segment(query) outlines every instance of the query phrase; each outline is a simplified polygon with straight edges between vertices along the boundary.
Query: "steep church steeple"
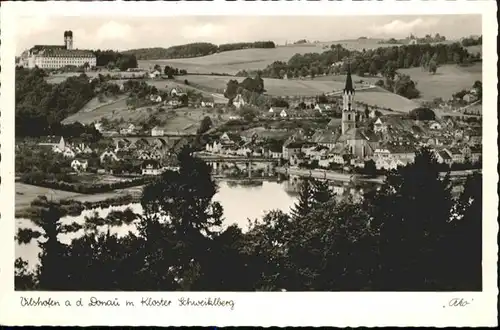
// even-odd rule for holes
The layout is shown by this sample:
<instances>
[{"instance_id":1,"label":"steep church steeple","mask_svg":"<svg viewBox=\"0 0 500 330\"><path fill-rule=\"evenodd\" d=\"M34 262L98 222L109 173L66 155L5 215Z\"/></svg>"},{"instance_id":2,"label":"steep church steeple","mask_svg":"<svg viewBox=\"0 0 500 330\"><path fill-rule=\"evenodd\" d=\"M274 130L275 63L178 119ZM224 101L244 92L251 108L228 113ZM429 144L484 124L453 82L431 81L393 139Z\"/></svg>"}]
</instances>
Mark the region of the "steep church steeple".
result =
<instances>
[{"instance_id":1,"label":"steep church steeple","mask_svg":"<svg viewBox=\"0 0 500 330\"><path fill-rule=\"evenodd\" d=\"M348 94L350 93L354 94L355 92L353 85L351 74L350 66L350 62L348 66L347 73L346 82L344 90L344 94Z\"/></svg>"},{"instance_id":2,"label":"steep church steeple","mask_svg":"<svg viewBox=\"0 0 500 330\"><path fill-rule=\"evenodd\" d=\"M343 99L342 122L342 135L350 129L356 127L356 112L353 108L355 90L353 84L351 75L350 64L348 66L345 87L343 91Z\"/></svg>"}]
</instances>

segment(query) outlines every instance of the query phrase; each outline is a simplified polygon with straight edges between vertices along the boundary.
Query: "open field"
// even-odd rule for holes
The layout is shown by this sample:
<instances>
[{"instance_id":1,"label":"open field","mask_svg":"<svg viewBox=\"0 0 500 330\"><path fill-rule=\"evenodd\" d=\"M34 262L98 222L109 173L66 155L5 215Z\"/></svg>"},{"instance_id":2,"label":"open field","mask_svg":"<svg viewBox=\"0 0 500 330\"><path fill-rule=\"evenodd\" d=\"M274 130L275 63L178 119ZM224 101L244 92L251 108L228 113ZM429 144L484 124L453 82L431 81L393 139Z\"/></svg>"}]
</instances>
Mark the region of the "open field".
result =
<instances>
[{"instance_id":1,"label":"open field","mask_svg":"<svg viewBox=\"0 0 500 330\"><path fill-rule=\"evenodd\" d=\"M180 59L150 60L146 60L138 61L141 68L148 68L158 64L162 66L169 65L180 69L184 69L192 73L220 73L235 74L239 71L244 70L253 70L262 69L275 61L288 61L295 53L311 53L324 51L322 44L308 44L306 45L299 45L281 46L271 49L246 49L223 52L201 57Z\"/></svg>"},{"instance_id":2,"label":"open field","mask_svg":"<svg viewBox=\"0 0 500 330\"><path fill-rule=\"evenodd\" d=\"M52 189L35 186L17 182L15 184L16 193L15 206L15 210L18 211L23 209L29 207L32 200L41 195L47 196L49 199L56 200L69 199L84 202L96 202L127 195L136 195L141 193L143 186L132 187L124 189L120 189L108 192L95 194L83 194Z\"/></svg>"},{"instance_id":3,"label":"open field","mask_svg":"<svg viewBox=\"0 0 500 330\"><path fill-rule=\"evenodd\" d=\"M309 44L291 45L284 45L271 49L246 49L223 52L200 57L176 59L144 60L139 60L139 67L147 69L152 68L156 63L163 67L167 65L186 70L191 73L196 73L205 74L216 73L220 74L224 73L233 75L242 70L254 70L263 69L275 61L282 61L287 62L294 54L317 53L321 53L329 49L332 44L341 44L345 49L361 51L364 49L372 49L382 47L391 47L395 45L391 44L380 44L381 39L358 39L354 40L344 40Z\"/></svg>"},{"instance_id":4,"label":"open field","mask_svg":"<svg viewBox=\"0 0 500 330\"><path fill-rule=\"evenodd\" d=\"M210 97L214 99L214 103L227 104L228 100L224 97L215 93L211 93L206 91L200 90L195 87L186 85L182 82L186 79L191 80L187 78L192 76L177 76L178 81L172 80L167 80L163 79L155 80L150 79L145 81L150 85L155 86L159 90L169 90L173 88L180 88L185 91L188 90L192 90L196 92L200 93L205 97ZM230 77L225 77L229 80Z\"/></svg>"},{"instance_id":5,"label":"open field","mask_svg":"<svg viewBox=\"0 0 500 330\"><path fill-rule=\"evenodd\" d=\"M396 94L387 91L380 87L376 87L376 88L364 91L360 91L356 92L355 96L355 100L361 102L365 103L369 105L392 109L394 111L407 113L414 109L419 107L419 103Z\"/></svg>"},{"instance_id":6,"label":"open field","mask_svg":"<svg viewBox=\"0 0 500 330\"><path fill-rule=\"evenodd\" d=\"M101 106L93 109L90 106L86 106L78 112L66 118L61 122L64 124L68 124L73 123L78 121L83 124L88 124L93 123L96 119L104 117L109 115L113 116L115 113L117 114L127 110L126 98L120 98L114 102L108 103ZM96 102L93 98L89 103L95 104Z\"/></svg>"},{"instance_id":7,"label":"open field","mask_svg":"<svg viewBox=\"0 0 500 330\"><path fill-rule=\"evenodd\" d=\"M330 45L335 44L340 44L348 49L359 50L390 46L386 44L378 44L379 39L367 39L365 40L351 40L326 42L310 44L279 46L273 49L247 49L223 52L201 57L180 59L150 60L139 61L139 67L146 68L153 67L156 63L162 66L169 65L181 69L185 69L191 73L220 73L235 74L239 71L244 70L254 70L263 69L275 61L282 61L287 62L294 54L317 53L321 53L329 49Z\"/></svg>"},{"instance_id":8,"label":"open field","mask_svg":"<svg viewBox=\"0 0 500 330\"><path fill-rule=\"evenodd\" d=\"M142 76L144 72L138 72L116 71L103 70L99 71L89 71L84 73L91 78L97 77L100 74L105 76L109 74L110 76L120 75L124 79L128 79L133 77ZM78 76L83 73L77 72L68 72L64 73L51 74L45 78L48 83L59 83L70 77L74 76Z\"/></svg>"},{"instance_id":9,"label":"open field","mask_svg":"<svg viewBox=\"0 0 500 330\"><path fill-rule=\"evenodd\" d=\"M129 109L124 101L119 101L112 105L108 105L91 112L79 112L65 119L63 123L79 122L83 124L88 124L97 122L104 118L111 120L124 120L124 122L130 122L135 124L140 122L147 121L151 116L155 116L159 120L165 124L158 125L167 131L174 132L181 132L191 134L196 132L203 117L207 116L211 117L212 121L215 125L222 121L228 120L230 114L218 114L214 109L192 108L178 108L173 111L167 110L160 112L158 106L144 107L135 109Z\"/></svg>"},{"instance_id":10,"label":"open field","mask_svg":"<svg viewBox=\"0 0 500 330\"><path fill-rule=\"evenodd\" d=\"M267 94L277 96L315 96L324 93L341 90L345 84L345 76L332 76L336 79L292 80L274 79L264 78L264 84ZM386 91L378 87L365 91L359 90L356 94L356 100L372 105L389 108L395 111L406 112L418 107L418 103L395 94ZM204 85L209 87L223 89L226 85L228 80L233 78L223 76L193 75L185 77L190 81L200 85ZM241 82L244 78L237 78ZM359 84L355 87L360 88Z\"/></svg>"},{"instance_id":11,"label":"open field","mask_svg":"<svg viewBox=\"0 0 500 330\"><path fill-rule=\"evenodd\" d=\"M451 98L453 94L463 89L470 89L476 80L482 80L482 63L476 63L469 67L461 67L454 65L444 65L438 68L437 73L433 75L428 73L419 68L402 69L398 71L409 75L417 84L417 89L419 89L422 95L421 100L432 100L435 98L440 97L446 100Z\"/></svg>"},{"instance_id":12,"label":"open field","mask_svg":"<svg viewBox=\"0 0 500 330\"><path fill-rule=\"evenodd\" d=\"M315 96L322 93L326 93L343 88L344 83L339 81L302 80L290 80L278 79L264 78L264 86L267 94L277 96ZM228 81L232 79L236 79L240 82L245 79L242 77L214 76L210 75L189 75L185 77L188 81L199 85L223 90L226 86Z\"/></svg>"},{"instance_id":13,"label":"open field","mask_svg":"<svg viewBox=\"0 0 500 330\"><path fill-rule=\"evenodd\" d=\"M430 101L435 98L440 97L446 100L450 98L455 93L463 89L470 89L476 80L482 80L482 63L479 62L467 67L462 67L455 65L444 65L439 67L435 76L417 67L418 68L399 69L398 72L409 75L417 84L417 89L419 89L422 95L418 101ZM320 76L313 79L315 80L302 80L303 84L307 81L328 81L345 82L345 75L329 75L327 76ZM355 83L360 80L373 84L383 78L379 77L360 77L356 75L352 75L355 84L355 88L359 88L359 84Z\"/></svg>"},{"instance_id":14,"label":"open field","mask_svg":"<svg viewBox=\"0 0 500 330\"><path fill-rule=\"evenodd\" d=\"M46 188L30 185L18 182L15 182L15 190L16 194L15 201L16 210L24 208L30 206L31 201L37 197L41 195L45 196L49 199L57 200L71 198L83 195L79 193L65 191Z\"/></svg>"}]
</instances>

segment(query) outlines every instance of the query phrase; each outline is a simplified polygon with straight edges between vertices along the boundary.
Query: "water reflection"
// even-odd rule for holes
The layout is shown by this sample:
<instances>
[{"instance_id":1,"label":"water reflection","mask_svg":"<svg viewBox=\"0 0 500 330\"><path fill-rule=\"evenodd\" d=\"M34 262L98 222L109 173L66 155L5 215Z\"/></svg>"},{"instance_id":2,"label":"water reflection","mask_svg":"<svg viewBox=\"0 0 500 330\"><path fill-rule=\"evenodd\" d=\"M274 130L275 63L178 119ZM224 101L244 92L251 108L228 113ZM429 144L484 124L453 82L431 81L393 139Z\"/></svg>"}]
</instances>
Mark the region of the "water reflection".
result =
<instances>
[{"instance_id":1,"label":"water reflection","mask_svg":"<svg viewBox=\"0 0 500 330\"><path fill-rule=\"evenodd\" d=\"M262 185L240 185L230 184L226 182L220 182L218 193L214 196L214 200L219 201L224 209L224 226L236 224L245 232L248 227L248 221L261 219L267 211L279 209L285 212L289 212L291 207L295 204L296 198L296 194L286 182L263 182ZM136 213L142 213L142 208L140 204L128 204L130 205L114 206L106 208L98 208L91 210L86 210L80 215L76 217L67 216L61 219L63 224L69 224L76 222L80 224L84 223L86 217L92 216L94 212L98 213L100 217L105 217L112 211L117 210L122 211L129 207ZM38 262L38 254L40 250L37 243L33 240L30 244L17 245L15 252L16 258L20 257L27 261L30 267L35 266ZM123 236L127 235L129 231L135 232L135 225L125 225L120 227L110 227L111 233L119 236ZM83 229L75 233L60 235L59 238L62 243L68 244L75 238L83 234ZM27 228L36 229L30 220L26 219L16 219L16 233L18 228ZM107 225L101 228L107 230Z\"/></svg>"}]
</instances>

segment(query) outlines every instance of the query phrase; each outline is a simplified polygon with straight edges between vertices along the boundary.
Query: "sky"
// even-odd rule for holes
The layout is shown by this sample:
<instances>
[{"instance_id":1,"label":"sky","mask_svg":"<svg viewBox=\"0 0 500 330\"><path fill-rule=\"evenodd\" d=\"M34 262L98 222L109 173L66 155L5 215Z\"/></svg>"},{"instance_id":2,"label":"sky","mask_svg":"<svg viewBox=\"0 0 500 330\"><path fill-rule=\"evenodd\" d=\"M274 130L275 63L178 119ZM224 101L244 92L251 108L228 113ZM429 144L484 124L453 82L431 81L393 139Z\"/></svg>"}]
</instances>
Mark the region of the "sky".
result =
<instances>
[{"instance_id":1,"label":"sky","mask_svg":"<svg viewBox=\"0 0 500 330\"><path fill-rule=\"evenodd\" d=\"M113 18L95 17L24 17L18 20L16 35L18 53L37 44L63 44L63 34L65 30L73 30L74 48L85 49L106 49L123 50L137 48L164 47L195 42L211 42L217 44L236 42L248 42L262 40L271 40L279 44L303 39L329 42L344 39L355 39L361 36L376 38L402 38L412 33L417 36L439 33L450 39L457 39L464 36L481 35L481 15L402 16L315 16L268 16L264 17L252 16L239 17L235 16L203 16L128 18L117 17Z\"/></svg>"}]
</instances>

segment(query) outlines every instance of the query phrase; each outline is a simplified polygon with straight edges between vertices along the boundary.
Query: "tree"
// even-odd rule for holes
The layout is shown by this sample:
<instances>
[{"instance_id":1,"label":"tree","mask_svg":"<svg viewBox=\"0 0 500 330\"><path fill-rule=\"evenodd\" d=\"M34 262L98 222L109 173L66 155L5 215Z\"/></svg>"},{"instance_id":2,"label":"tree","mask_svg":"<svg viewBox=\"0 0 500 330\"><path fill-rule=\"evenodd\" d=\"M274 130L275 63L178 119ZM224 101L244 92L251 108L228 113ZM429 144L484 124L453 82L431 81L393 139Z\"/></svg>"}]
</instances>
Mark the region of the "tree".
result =
<instances>
[{"instance_id":1,"label":"tree","mask_svg":"<svg viewBox=\"0 0 500 330\"><path fill-rule=\"evenodd\" d=\"M200 273L213 259L210 255L211 238L216 237L222 223L222 208L220 204L211 200L218 189L210 174L210 168L202 160L192 157L189 148L185 148L178 154L179 172L171 171L164 172L160 180L145 187L140 201L145 212L140 226L141 233L146 239L146 249L149 253L146 262L151 263L159 271L171 268L171 273L182 279L179 285L186 289L194 286ZM161 254L157 255L153 251L162 252L167 247L172 258L162 258Z\"/></svg>"},{"instance_id":2,"label":"tree","mask_svg":"<svg viewBox=\"0 0 500 330\"><path fill-rule=\"evenodd\" d=\"M431 60L428 64L428 68L430 73L435 74L437 71L437 67L438 67L436 62L435 60Z\"/></svg>"},{"instance_id":3,"label":"tree","mask_svg":"<svg viewBox=\"0 0 500 330\"><path fill-rule=\"evenodd\" d=\"M377 170L375 162L373 160L369 160L364 162L364 173L366 173L368 175L373 177L376 176L377 172Z\"/></svg>"},{"instance_id":4,"label":"tree","mask_svg":"<svg viewBox=\"0 0 500 330\"><path fill-rule=\"evenodd\" d=\"M240 115L244 120L249 121L249 122L254 120L256 118L257 114L255 110L250 107L243 107L240 111Z\"/></svg>"},{"instance_id":5,"label":"tree","mask_svg":"<svg viewBox=\"0 0 500 330\"><path fill-rule=\"evenodd\" d=\"M236 97L237 96L237 92L239 85L238 81L236 80L229 80L227 84L226 88L224 92L224 97L228 98L230 101Z\"/></svg>"},{"instance_id":6,"label":"tree","mask_svg":"<svg viewBox=\"0 0 500 330\"><path fill-rule=\"evenodd\" d=\"M392 61L391 61L387 63L384 68L384 77L393 80L396 74L396 70L395 63Z\"/></svg>"},{"instance_id":7,"label":"tree","mask_svg":"<svg viewBox=\"0 0 500 330\"><path fill-rule=\"evenodd\" d=\"M478 99L481 100L482 100L482 82L480 81L475 81L473 85L473 89L475 89L477 93Z\"/></svg>"},{"instance_id":8,"label":"tree","mask_svg":"<svg viewBox=\"0 0 500 330\"><path fill-rule=\"evenodd\" d=\"M369 74L372 76L374 76L378 73L378 69L376 64L373 60L370 64L369 70Z\"/></svg>"},{"instance_id":9,"label":"tree","mask_svg":"<svg viewBox=\"0 0 500 330\"><path fill-rule=\"evenodd\" d=\"M423 120L421 121L435 120L435 114L432 110L428 108L420 107L421 108L414 109L409 113L409 117L414 120Z\"/></svg>"},{"instance_id":10,"label":"tree","mask_svg":"<svg viewBox=\"0 0 500 330\"><path fill-rule=\"evenodd\" d=\"M311 212L313 207L312 203L313 193L313 189L311 181L308 178L299 182L299 194L297 200L293 209L292 208L292 213L293 217L297 218L305 216Z\"/></svg>"},{"instance_id":11,"label":"tree","mask_svg":"<svg viewBox=\"0 0 500 330\"><path fill-rule=\"evenodd\" d=\"M428 290L447 283L448 271L444 269L441 261L446 254L441 243L450 228L449 223L453 202L451 196L451 186L447 177L441 178L439 165L428 149L423 149L416 154L414 163L389 174L384 184L379 191L367 193L365 204L372 218L370 226L378 233L378 239L380 246L380 254L377 262L382 265L376 286L381 290L392 290L396 287L400 290ZM404 278L404 284L397 282Z\"/></svg>"},{"instance_id":12,"label":"tree","mask_svg":"<svg viewBox=\"0 0 500 330\"><path fill-rule=\"evenodd\" d=\"M365 118L368 118L370 113L369 108L369 106L367 105L365 105L365 109L364 112Z\"/></svg>"},{"instance_id":13,"label":"tree","mask_svg":"<svg viewBox=\"0 0 500 330\"><path fill-rule=\"evenodd\" d=\"M417 98L420 96L420 92L416 87L416 83L412 80L411 80L410 76L403 74L399 74L396 79L394 83L394 92L399 95L403 96L410 99Z\"/></svg>"},{"instance_id":14,"label":"tree","mask_svg":"<svg viewBox=\"0 0 500 330\"><path fill-rule=\"evenodd\" d=\"M50 201L45 197L39 197L31 203L33 212L30 219L38 229L34 230L28 229L19 229L17 236L18 243L27 244L32 240L42 237L44 241L38 241L37 244L41 248L40 261L40 266L36 273L37 277L36 282L37 287L42 290L61 290L66 288L68 279L65 275L64 262L65 249L63 244L59 242L58 235L79 230L79 226L75 224L69 225L63 225L60 220L66 213L63 209L60 204ZM23 263L21 259L18 264L21 269L20 276L27 276L22 269Z\"/></svg>"}]
</instances>

